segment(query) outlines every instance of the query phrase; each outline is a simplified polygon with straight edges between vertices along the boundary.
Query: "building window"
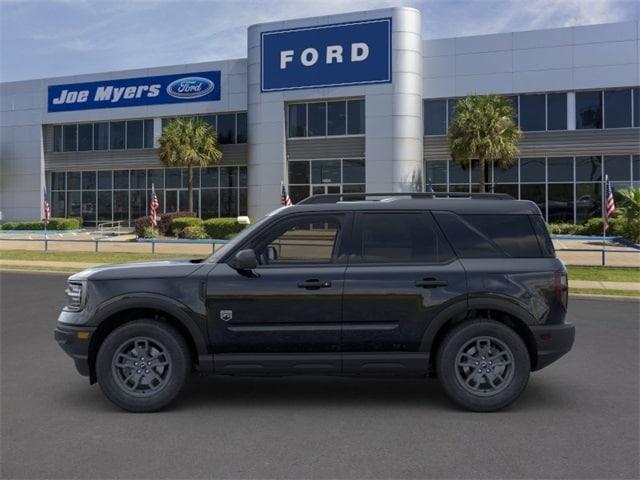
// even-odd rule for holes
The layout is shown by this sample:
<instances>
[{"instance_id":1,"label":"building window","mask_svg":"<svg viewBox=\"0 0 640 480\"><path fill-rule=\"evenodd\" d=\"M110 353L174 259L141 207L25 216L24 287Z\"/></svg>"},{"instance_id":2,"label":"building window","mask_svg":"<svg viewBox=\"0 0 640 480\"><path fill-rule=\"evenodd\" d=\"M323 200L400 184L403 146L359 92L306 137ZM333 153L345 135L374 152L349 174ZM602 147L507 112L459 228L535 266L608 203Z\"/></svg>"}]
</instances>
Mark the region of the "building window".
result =
<instances>
[{"instance_id":1,"label":"building window","mask_svg":"<svg viewBox=\"0 0 640 480\"><path fill-rule=\"evenodd\" d=\"M110 149L114 150L125 149L125 121L119 122L110 122Z\"/></svg>"},{"instance_id":2,"label":"building window","mask_svg":"<svg viewBox=\"0 0 640 480\"><path fill-rule=\"evenodd\" d=\"M312 195L338 193L360 193L365 191L365 159L359 159L311 160L292 160L288 162L289 193L294 204Z\"/></svg>"},{"instance_id":3,"label":"building window","mask_svg":"<svg viewBox=\"0 0 640 480\"><path fill-rule=\"evenodd\" d=\"M360 99L356 100L347 100L347 133L350 135L357 135L365 133L365 103L364 99Z\"/></svg>"},{"instance_id":4,"label":"building window","mask_svg":"<svg viewBox=\"0 0 640 480\"><path fill-rule=\"evenodd\" d=\"M576 157L576 182L600 182L602 178L601 169L601 156L583 156L581 157Z\"/></svg>"},{"instance_id":5,"label":"building window","mask_svg":"<svg viewBox=\"0 0 640 480\"><path fill-rule=\"evenodd\" d=\"M63 150L66 152L77 151L77 124L73 124L69 125L63 125Z\"/></svg>"},{"instance_id":6,"label":"building window","mask_svg":"<svg viewBox=\"0 0 640 480\"><path fill-rule=\"evenodd\" d=\"M633 124L635 128L640 126L640 87L633 88L633 114L634 120Z\"/></svg>"},{"instance_id":7,"label":"building window","mask_svg":"<svg viewBox=\"0 0 640 480\"><path fill-rule=\"evenodd\" d=\"M78 124L78 151L89 151L93 150L93 124L90 123L86 124Z\"/></svg>"},{"instance_id":8,"label":"building window","mask_svg":"<svg viewBox=\"0 0 640 480\"><path fill-rule=\"evenodd\" d=\"M331 136L336 135L346 135L346 102L342 101L335 101L333 102L328 102L327 107L327 134Z\"/></svg>"},{"instance_id":9,"label":"building window","mask_svg":"<svg viewBox=\"0 0 640 480\"><path fill-rule=\"evenodd\" d=\"M455 98L451 98L447 100L447 125L451 125L455 119L455 112L457 105L459 99Z\"/></svg>"},{"instance_id":10,"label":"building window","mask_svg":"<svg viewBox=\"0 0 640 480\"><path fill-rule=\"evenodd\" d=\"M145 119L144 122L144 148L153 148L154 123L153 119Z\"/></svg>"},{"instance_id":11,"label":"building window","mask_svg":"<svg viewBox=\"0 0 640 480\"><path fill-rule=\"evenodd\" d=\"M62 150L62 126L60 125L55 125L53 128L53 151L56 152L61 152Z\"/></svg>"},{"instance_id":12,"label":"building window","mask_svg":"<svg viewBox=\"0 0 640 480\"><path fill-rule=\"evenodd\" d=\"M520 182L546 182L545 158L520 158Z\"/></svg>"},{"instance_id":13,"label":"building window","mask_svg":"<svg viewBox=\"0 0 640 480\"><path fill-rule=\"evenodd\" d=\"M143 147L144 141L144 124L142 120L138 120L134 121L126 121L126 149L139 149Z\"/></svg>"},{"instance_id":14,"label":"building window","mask_svg":"<svg viewBox=\"0 0 640 480\"><path fill-rule=\"evenodd\" d=\"M547 95L547 130L567 130L567 93L551 93Z\"/></svg>"},{"instance_id":15,"label":"building window","mask_svg":"<svg viewBox=\"0 0 640 480\"><path fill-rule=\"evenodd\" d=\"M218 136L218 142L221 144L231 144L235 143L235 135L236 131L235 120L235 114L219 114L217 120L218 128L217 132Z\"/></svg>"},{"instance_id":16,"label":"building window","mask_svg":"<svg viewBox=\"0 0 640 480\"><path fill-rule=\"evenodd\" d=\"M632 126L632 96L631 89L623 89L619 90L604 90L604 110L605 114L604 125L605 128L623 128Z\"/></svg>"},{"instance_id":17,"label":"building window","mask_svg":"<svg viewBox=\"0 0 640 480\"><path fill-rule=\"evenodd\" d=\"M289 137L295 138L300 137L306 137L307 135L306 122L307 124L306 115L306 104L290 104L288 108Z\"/></svg>"},{"instance_id":18,"label":"building window","mask_svg":"<svg viewBox=\"0 0 640 480\"><path fill-rule=\"evenodd\" d=\"M603 127L602 116L602 91L591 91L587 92L576 92L576 129L599 129Z\"/></svg>"},{"instance_id":19,"label":"building window","mask_svg":"<svg viewBox=\"0 0 640 480\"><path fill-rule=\"evenodd\" d=\"M447 132L447 100L424 100L424 129L425 135L445 135Z\"/></svg>"},{"instance_id":20,"label":"building window","mask_svg":"<svg viewBox=\"0 0 640 480\"><path fill-rule=\"evenodd\" d=\"M287 129L289 138L355 135L365 134L365 102L361 99L356 100L344 100L325 102L314 102L289 104L287 108Z\"/></svg>"},{"instance_id":21,"label":"building window","mask_svg":"<svg viewBox=\"0 0 640 480\"><path fill-rule=\"evenodd\" d=\"M107 122L94 123L94 150L107 150L109 147L109 123Z\"/></svg>"},{"instance_id":22,"label":"building window","mask_svg":"<svg viewBox=\"0 0 640 480\"><path fill-rule=\"evenodd\" d=\"M547 173L549 182L574 182L574 166L573 157L553 157L547 159Z\"/></svg>"},{"instance_id":23,"label":"building window","mask_svg":"<svg viewBox=\"0 0 640 480\"><path fill-rule=\"evenodd\" d=\"M433 189L434 184L447 184L447 160L427 160L425 168L425 180L427 186L431 185Z\"/></svg>"},{"instance_id":24,"label":"building window","mask_svg":"<svg viewBox=\"0 0 640 480\"><path fill-rule=\"evenodd\" d=\"M326 108L327 108L325 101L321 103L311 103L307 105L307 122L308 120L307 136L311 137L322 136L327 136L326 124L327 122Z\"/></svg>"},{"instance_id":25,"label":"building window","mask_svg":"<svg viewBox=\"0 0 640 480\"><path fill-rule=\"evenodd\" d=\"M542 131L546 130L546 94L535 94L533 95L520 95L520 128L524 131Z\"/></svg>"},{"instance_id":26,"label":"building window","mask_svg":"<svg viewBox=\"0 0 640 480\"><path fill-rule=\"evenodd\" d=\"M240 144L243 143L247 143L248 134L247 119L247 113L237 113L237 126L236 139L236 143Z\"/></svg>"},{"instance_id":27,"label":"building window","mask_svg":"<svg viewBox=\"0 0 640 480\"><path fill-rule=\"evenodd\" d=\"M604 156L604 171L605 175L608 175L610 181L624 181L628 182L631 181L631 163L629 155L624 155L620 156Z\"/></svg>"}]
</instances>

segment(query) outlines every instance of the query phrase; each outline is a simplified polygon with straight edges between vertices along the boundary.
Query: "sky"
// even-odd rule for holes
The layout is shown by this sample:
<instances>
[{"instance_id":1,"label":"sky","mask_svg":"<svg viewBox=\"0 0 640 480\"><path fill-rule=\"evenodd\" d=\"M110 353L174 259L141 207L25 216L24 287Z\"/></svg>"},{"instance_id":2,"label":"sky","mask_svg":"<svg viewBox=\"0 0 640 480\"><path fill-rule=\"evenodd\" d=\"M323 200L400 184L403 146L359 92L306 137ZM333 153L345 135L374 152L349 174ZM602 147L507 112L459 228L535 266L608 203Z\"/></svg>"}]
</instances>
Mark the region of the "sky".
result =
<instances>
[{"instance_id":1,"label":"sky","mask_svg":"<svg viewBox=\"0 0 640 480\"><path fill-rule=\"evenodd\" d=\"M426 0L422 1L376 0L108 0L0 0L0 81L8 81L190 63L246 57L246 28L252 24L273 21L403 5L413 6L422 12L423 38L438 38L634 20L638 20L640 13L640 0Z\"/></svg>"}]
</instances>

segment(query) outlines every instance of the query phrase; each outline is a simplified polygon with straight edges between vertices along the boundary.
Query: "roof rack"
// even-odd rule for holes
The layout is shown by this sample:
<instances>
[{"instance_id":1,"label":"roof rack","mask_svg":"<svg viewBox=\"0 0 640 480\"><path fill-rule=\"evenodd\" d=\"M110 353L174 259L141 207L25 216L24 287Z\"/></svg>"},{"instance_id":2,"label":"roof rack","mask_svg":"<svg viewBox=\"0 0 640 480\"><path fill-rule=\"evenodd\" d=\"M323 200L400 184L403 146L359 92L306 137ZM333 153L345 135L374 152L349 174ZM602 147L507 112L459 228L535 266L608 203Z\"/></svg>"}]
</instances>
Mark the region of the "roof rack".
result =
<instances>
[{"instance_id":1,"label":"roof rack","mask_svg":"<svg viewBox=\"0 0 640 480\"><path fill-rule=\"evenodd\" d=\"M502 193L474 193L452 192L408 192L376 193L364 192L361 193L323 194L308 197L297 203L297 205L310 204L322 204L337 203L343 201L380 201L395 197L407 197L415 199L457 198L481 199L485 200L515 200L512 196ZM378 197L376 198L367 198L369 197Z\"/></svg>"}]
</instances>

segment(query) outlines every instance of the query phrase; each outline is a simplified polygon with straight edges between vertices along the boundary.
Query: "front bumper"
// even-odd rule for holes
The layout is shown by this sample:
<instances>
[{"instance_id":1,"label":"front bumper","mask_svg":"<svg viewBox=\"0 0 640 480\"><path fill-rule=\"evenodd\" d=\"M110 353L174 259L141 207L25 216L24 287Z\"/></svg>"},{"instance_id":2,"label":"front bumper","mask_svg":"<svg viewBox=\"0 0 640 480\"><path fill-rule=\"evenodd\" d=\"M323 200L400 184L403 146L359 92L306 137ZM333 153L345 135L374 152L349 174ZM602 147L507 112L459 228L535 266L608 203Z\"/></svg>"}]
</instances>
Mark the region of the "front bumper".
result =
<instances>
[{"instance_id":1,"label":"front bumper","mask_svg":"<svg viewBox=\"0 0 640 480\"><path fill-rule=\"evenodd\" d=\"M68 354L74 361L76 368L81 375L86 376L90 376L89 357L89 345L95 328L91 327L79 327L58 323L54 331L54 337L64 352Z\"/></svg>"},{"instance_id":2,"label":"front bumper","mask_svg":"<svg viewBox=\"0 0 640 480\"><path fill-rule=\"evenodd\" d=\"M536 364L533 370L539 370L549 365L570 351L573 345L575 337L575 327L572 323L569 322L556 325L548 325L534 326L530 327L534 337L537 349L537 359Z\"/></svg>"}]
</instances>

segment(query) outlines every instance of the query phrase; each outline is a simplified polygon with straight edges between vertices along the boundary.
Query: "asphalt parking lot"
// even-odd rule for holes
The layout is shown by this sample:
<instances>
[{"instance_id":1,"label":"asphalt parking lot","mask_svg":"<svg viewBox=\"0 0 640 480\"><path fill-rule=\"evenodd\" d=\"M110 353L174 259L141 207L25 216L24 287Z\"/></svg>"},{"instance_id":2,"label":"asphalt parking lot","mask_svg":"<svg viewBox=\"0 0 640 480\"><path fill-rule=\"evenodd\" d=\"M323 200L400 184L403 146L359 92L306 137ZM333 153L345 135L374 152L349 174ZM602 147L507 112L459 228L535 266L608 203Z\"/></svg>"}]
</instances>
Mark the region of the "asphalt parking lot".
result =
<instances>
[{"instance_id":1,"label":"asphalt parking lot","mask_svg":"<svg viewBox=\"0 0 640 480\"><path fill-rule=\"evenodd\" d=\"M437 382L414 379L281 378L271 379L194 377L173 408L156 414L131 414L120 411L105 399L98 387L76 373L71 361L54 342L52 332L63 295L65 275L0 272L1 355L0 438L2 478L488 478L639 478L639 303L571 300L569 315L577 324L576 346L563 360L533 375L524 396L508 411L489 414L470 413L457 409L447 400Z\"/></svg>"}]
</instances>

